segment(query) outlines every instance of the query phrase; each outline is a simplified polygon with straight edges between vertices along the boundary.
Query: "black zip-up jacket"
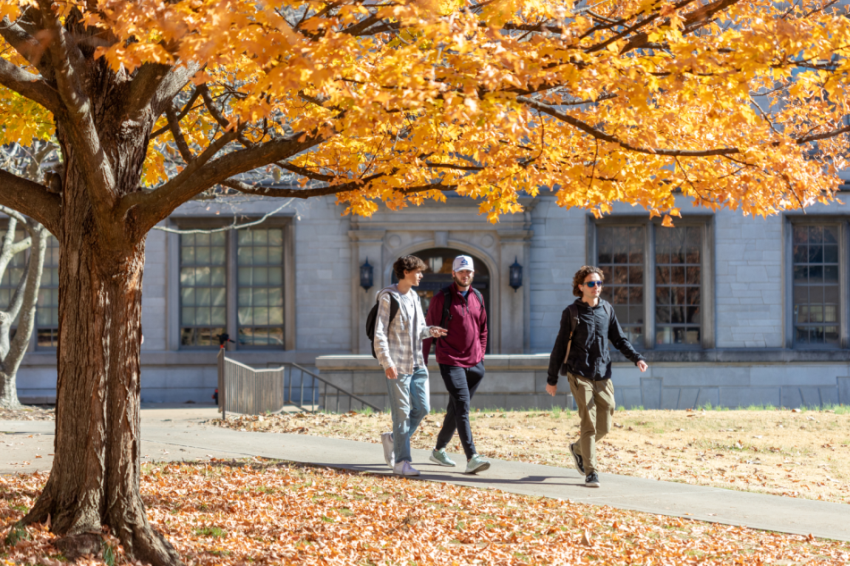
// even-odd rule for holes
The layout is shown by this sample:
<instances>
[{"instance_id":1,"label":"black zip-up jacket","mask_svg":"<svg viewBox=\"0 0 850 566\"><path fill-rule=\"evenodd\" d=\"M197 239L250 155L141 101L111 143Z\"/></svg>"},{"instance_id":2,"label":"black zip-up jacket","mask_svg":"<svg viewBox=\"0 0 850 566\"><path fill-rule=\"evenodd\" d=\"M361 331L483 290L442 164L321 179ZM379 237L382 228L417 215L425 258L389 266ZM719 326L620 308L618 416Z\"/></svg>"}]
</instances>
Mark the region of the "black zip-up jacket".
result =
<instances>
[{"instance_id":1,"label":"black zip-up jacket","mask_svg":"<svg viewBox=\"0 0 850 566\"><path fill-rule=\"evenodd\" d=\"M605 307L606 301L600 299L597 307L591 307L580 298L575 301L578 310L579 320L574 331L567 367L568 371L592 380L602 380L611 378L611 358L609 350L609 340L624 356L635 364L644 359L627 340L611 306ZM569 308L565 308L562 314L560 329L551 354L548 371L547 384L556 385L558 381L559 371L565 356L570 336Z\"/></svg>"}]
</instances>

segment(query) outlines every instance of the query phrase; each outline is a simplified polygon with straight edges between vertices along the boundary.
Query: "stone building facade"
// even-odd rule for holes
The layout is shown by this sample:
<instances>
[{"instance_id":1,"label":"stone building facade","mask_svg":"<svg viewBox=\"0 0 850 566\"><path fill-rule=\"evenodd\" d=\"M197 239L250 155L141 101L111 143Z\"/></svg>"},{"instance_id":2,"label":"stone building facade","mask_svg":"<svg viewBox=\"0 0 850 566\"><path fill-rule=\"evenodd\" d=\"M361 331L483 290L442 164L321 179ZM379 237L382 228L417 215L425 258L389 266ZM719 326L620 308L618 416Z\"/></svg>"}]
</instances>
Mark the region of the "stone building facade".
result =
<instances>
[{"instance_id":1,"label":"stone building facade","mask_svg":"<svg viewBox=\"0 0 850 566\"><path fill-rule=\"evenodd\" d=\"M663 228L639 208L617 204L612 214L599 220L583 211L559 208L552 195L521 199L525 211L492 224L478 214L478 203L458 197L396 211L382 209L370 218L347 217L333 199L318 199L292 205L250 230L209 232L233 221L234 210L245 219L259 218L280 204L274 200L250 200L221 204L191 203L180 208L162 227L199 232L191 236L156 230L148 238L143 307L142 401L209 403L216 383L216 334L226 331L237 343L228 344L229 356L255 367L272 367L288 361L310 366L345 386L380 403L384 393L377 364L371 357L363 323L379 289L392 282L391 266L396 257L410 253L423 255L436 273L426 275L422 291L424 302L446 280L447 258L460 253L474 256L488 305L490 330L489 377L478 393L477 406L532 407L567 401L544 397L545 369L563 309L572 301L571 277L580 265L600 264L607 273L606 295L614 304L621 322L651 364L645 375L618 356L614 377L618 403L624 406L684 408L708 404L732 407L764 404L789 407L850 402L850 205L837 203L763 219L746 217L738 212L695 209L683 200L675 229ZM56 356L46 328L36 338L19 374L19 394L23 399L47 401L55 396ZM435 367L431 378L434 406L446 399ZM509 278L511 265L522 266L522 285L514 289ZM360 270L367 263L372 269L372 287L361 287Z\"/></svg>"}]
</instances>

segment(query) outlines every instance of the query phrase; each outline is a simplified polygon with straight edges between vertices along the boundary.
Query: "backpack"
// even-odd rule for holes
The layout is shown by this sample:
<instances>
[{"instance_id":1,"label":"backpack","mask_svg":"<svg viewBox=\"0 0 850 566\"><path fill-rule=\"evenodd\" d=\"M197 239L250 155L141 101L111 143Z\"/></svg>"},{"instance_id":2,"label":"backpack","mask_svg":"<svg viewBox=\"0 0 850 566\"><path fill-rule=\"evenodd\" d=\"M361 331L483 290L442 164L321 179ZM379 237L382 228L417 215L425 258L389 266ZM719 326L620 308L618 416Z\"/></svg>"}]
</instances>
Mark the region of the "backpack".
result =
<instances>
[{"instance_id":1,"label":"backpack","mask_svg":"<svg viewBox=\"0 0 850 566\"><path fill-rule=\"evenodd\" d=\"M375 331L380 299L380 293L375 304L370 311L367 317L366 324L366 334L369 339L371 346L372 356L377 359L377 355L375 350L374 343ZM390 325L398 312L400 306L396 298L390 292L390 312L389 321Z\"/></svg>"},{"instance_id":2,"label":"backpack","mask_svg":"<svg viewBox=\"0 0 850 566\"><path fill-rule=\"evenodd\" d=\"M451 286L448 286L440 290L444 297L444 303L440 327L445 329L447 322L451 321L452 317L450 310L452 303L453 294L451 291ZM484 304L482 293L473 287L469 287L477 298L483 310Z\"/></svg>"},{"instance_id":3,"label":"backpack","mask_svg":"<svg viewBox=\"0 0 850 566\"><path fill-rule=\"evenodd\" d=\"M570 317L570 335L567 346L566 353L559 372L561 376L566 376L568 371L567 366L567 362L570 351L572 336L577 326L579 320L577 307L574 302L567 306ZM613 307L606 301L603 305L603 307L610 318L613 318Z\"/></svg>"}]
</instances>

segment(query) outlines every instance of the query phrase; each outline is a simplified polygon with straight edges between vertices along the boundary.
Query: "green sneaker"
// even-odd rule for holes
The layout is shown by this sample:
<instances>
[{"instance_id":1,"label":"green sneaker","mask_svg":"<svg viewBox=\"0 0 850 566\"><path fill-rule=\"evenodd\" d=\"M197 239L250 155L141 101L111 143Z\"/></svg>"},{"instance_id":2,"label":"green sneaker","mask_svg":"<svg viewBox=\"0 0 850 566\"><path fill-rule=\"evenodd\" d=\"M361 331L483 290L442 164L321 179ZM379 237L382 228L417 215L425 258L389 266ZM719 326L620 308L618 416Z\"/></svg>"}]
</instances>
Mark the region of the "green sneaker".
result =
<instances>
[{"instance_id":1,"label":"green sneaker","mask_svg":"<svg viewBox=\"0 0 850 566\"><path fill-rule=\"evenodd\" d=\"M474 474L489 469L490 463L487 459L477 454L475 454L468 462L467 467L464 473L469 474Z\"/></svg>"},{"instance_id":2,"label":"green sneaker","mask_svg":"<svg viewBox=\"0 0 850 566\"><path fill-rule=\"evenodd\" d=\"M442 466L453 467L457 464L447 456L445 449L437 450L436 449L431 452L430 461Z\"/></svg>"}]
</instances>

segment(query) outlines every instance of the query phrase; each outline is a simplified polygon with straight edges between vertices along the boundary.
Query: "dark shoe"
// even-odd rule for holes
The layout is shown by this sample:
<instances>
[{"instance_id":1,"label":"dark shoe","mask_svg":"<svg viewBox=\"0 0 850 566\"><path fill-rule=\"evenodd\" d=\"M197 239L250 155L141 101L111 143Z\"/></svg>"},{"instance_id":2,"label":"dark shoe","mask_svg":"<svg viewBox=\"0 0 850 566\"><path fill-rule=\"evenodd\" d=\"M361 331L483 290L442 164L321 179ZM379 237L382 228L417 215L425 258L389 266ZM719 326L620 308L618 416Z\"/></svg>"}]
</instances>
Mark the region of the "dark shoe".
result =
<instances>
[{"instance_id":1,"label":"dark shoe","mask_svg":"<svg viewBox=\"0 0 850 566\"><path fill-rule=\"evenodd\" d=\"M569 450L574 460L576 468L581 474L586 475L583 465L583 458L574 451L575 443L569 445Z\"/></svg>"},{"instance_id":2,"label":"dark shoe","mask_svg":"<svg viewBox=\"0 0 850 566\"><path fill-rule=\"evenodd\" d=\"M592 472L592 473L586 476L585 483L586 487L591 487L596 488L600 487L600 484L598 476L596 472Z\"/></svg>"}]
</instances>

